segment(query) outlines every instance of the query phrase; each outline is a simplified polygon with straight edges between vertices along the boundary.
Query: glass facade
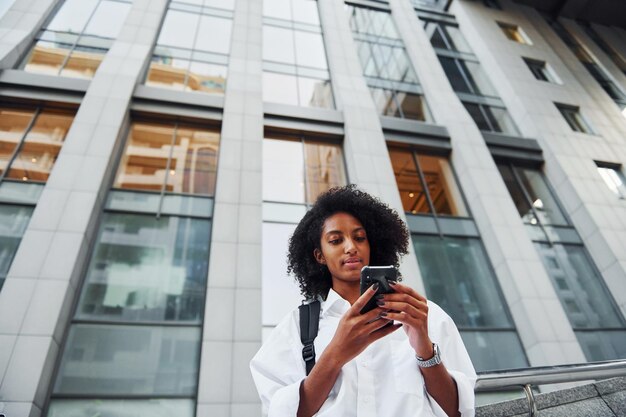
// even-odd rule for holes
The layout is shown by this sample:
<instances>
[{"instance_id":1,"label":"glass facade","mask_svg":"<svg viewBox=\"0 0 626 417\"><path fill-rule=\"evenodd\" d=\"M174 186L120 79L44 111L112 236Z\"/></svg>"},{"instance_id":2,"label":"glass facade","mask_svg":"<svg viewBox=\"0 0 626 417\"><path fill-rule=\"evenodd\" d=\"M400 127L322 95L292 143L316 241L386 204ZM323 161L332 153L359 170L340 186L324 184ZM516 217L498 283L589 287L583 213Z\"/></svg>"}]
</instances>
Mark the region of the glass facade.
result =
<instances>
[{"instance_id":1,"label":"glass facade","mask_svg":"<svg viewBox=\"0 0 626 417\"><path fill-rule=\"evenodd\" d=\"M38 33L34 46L22 66L25 71L60 76L89 79L93 77L108 50L118 35L131 6L131 0L65 0L44 28Z\"/></svg>"},{"instance_id":2,"label":"glass facade","mask_svg":"<svg viewBox=\"0 0 626 417\"><path fill-rule=\"evenodd\" d=\"M57 109L52 107L8 106L0 106L0 289L1 289L43 187L49 176L62 146L74 116L72 111Z\"/></svg>"},{"instance_id":3,"label":"glass facade","mask_svg":"<svg viewBox=\"0 0 626 417\"><path fill-rule=\"evenodd\" d=\"M565 215L542 173L537 169L500 163L498 167L513 199L535 245L567 316L589 361L593 361L623 358L626 354L626 324L595 266L585 250L582 241ZM588 336L592 334L597 335L597 339Z\"/></svg>"},{"instance_id":4,"label":"glass facade","mask_svg":"<svg viewBox=\"0 0 626 417\"><path fill-rule=\"evenodd\" d=\"M421 87L391 16L388 12L348 4L344 5L349 17L350 27L352 32L364 75L379 114L386 116L425 121L432 121Z\"/></svg>"},{"instance_id":5,"label":"glass facade","mask_svg":"<svg viewBox=\"0 0 626 417\"><path fill-rule=\"evenodd\" d=\"M212 209L219 135L216 130L184 123L149 122L144 119L132 122L113 188L109 193L91 257L54 383L48 416L77 415L84 413L110 413L118 416L122 409L140 413L155 411L157 416L168 410L184 416L192 416L195 412L201 338L209 260Z\"/></svg>"},{"instance_id":6,"label":"glass facade","mask_svg":"<svg viewBox=\"0 0 626 417\"><path fill-rule=\"evenodd\" d=\"M424 20L424 28L439 59L441 65L453 89L458 95L466 109L480 130L518 136L519 132L483 69L467 43L458 27L448 22Z\"/></svg>"},{"instance_id":7,"label":"glass facade","mask_svg":"<svg viewBox=\"0 0 626 417\"><path fill-rule=\"evenodd\" d=\"M194 91L212 94L223 95L226 87L228 56L230 49L234 0L175 0L170 2L153 53L146 81L146 85L185 91Z\"/></svg>"},{"instance_id":8,"label":"glass facade","mask_svg":"<svg viewBox=\"0 0 626 417\"><path fill-rule=\"evenodd\" d=\"M264 0L263 7L263 101L308 107L334 108L334 103L324 43L316 0Z\"/></svg>"}]
</instances>

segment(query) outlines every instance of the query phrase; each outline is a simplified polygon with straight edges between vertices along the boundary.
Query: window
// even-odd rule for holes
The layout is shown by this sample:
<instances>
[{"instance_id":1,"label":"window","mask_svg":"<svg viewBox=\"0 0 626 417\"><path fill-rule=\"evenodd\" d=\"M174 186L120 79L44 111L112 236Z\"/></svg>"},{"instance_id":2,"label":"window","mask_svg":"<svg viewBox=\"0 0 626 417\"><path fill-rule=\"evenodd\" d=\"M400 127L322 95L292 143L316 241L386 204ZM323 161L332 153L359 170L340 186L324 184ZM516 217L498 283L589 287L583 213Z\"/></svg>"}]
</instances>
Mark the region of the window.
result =
<instances>
[{"instance_id":1,"label":"window","mask_svg":"<svg viewBox=\"0 0 626 417\"><path fill-rule=\"evenodd\" d=\"M622 199L626 199L626 180L623 173L621 171L621 166L613 164L608 164L600 162L596 162L598 172L607 186L618 198Z\"/></svg>"},{"instance_id":2,"label":"window","mask_svg":"<svg viewBox=\"0 0 626 417\"><path fill-rule=\"evenodd\" d=\"M471 61L452 58L444 56L438 56L440 62L454 90L458 92L486 96L497 96L497 94L478 62Z\"/></svg>"},{"instance_id":3,"label":"window","mask_svg":"<svg viewBox=\"0 0 626 417\"><path fill-rule=\"evenodd\" d=\"M610 58L619 69L626 75L626 61L613 46L606 42L597 32L589 22L579 21L579 25L583 27L589 36Z\"/></svg>"},{"instance_id":4,"label":"window","mask_svg":"<svg viewBox=\"0 0 626 417\"><path fill-rule=\"evenodd\" d=\"M389 13L377 10L351 5L346 5L350 24L364 75L379 114L387 116L424 121L432 120L425 101L422 90L405 49Z\"/></svg>"},{"instance_id":5,"label":"window","mask_svg":"<svg viewBox=\"0 0 626 417\"><path fill-rule=\"evenodd\" d=\"M24 71L78 78L92 78L108 50L117 36L131 6L131 0L65 0L44 29L40 31L36 38L35 44L22 66Z\"/></svg>"},{"instance_id":6,"label":"window","mask_svg":"<svg viewBox=\"0 0 626 417\"><path fill-rule=\"evenodd\" d=\"M513 135L519 135L519 132L505 108L489 106L481 104L465 102L462 103L480 130Z\"/></svg>"},{"instance_id":7,"label":"window","mask_svg":"<svg viewBox=\"0 0 626 417\"><path fill-rule=\"evenodd\" d=\"M519 26L511 24L501 22L497 22L498 25L508 39L514 41L518 43L532 45L532 43L525 33Z\"/></svg>"},{"instance_id":8,"label":"window","mask_svg":"<svg viewBox=\"0 0 626 417\"><path fill-rule=\"evenodd\" d=\"M453 318L459 329L477 371L524 367L529 366L511 318L507 310L486 254L478 238L445 237L414 234L412 238L428 298L436 302Z\"/></svg>"},{"instance_id":9,"label":"window","mask_svg":"<svg viewBox=\"0 0 626 417\"><path fill-rule=\"evenodd\" d=\"M553 83L560 83L556 77L553 70L548 66L546 62L532 59L530 58L522 58L534 76L538 80L545 81Z\"/></svg>"},{"instance_id":10,"label":"window","mask_svg":"<svg viewBox=\"0 0 626 417\"><path fill-rule=\"evenodd\" d=\"M534 168L517 166L510 164L498 163L498 168L533 241L568 318L586 355L587 359L592 361L622 358L626 351L626 323L618 310L599 273L588 256L581 239L565 216L541 172Z\"/></svg>"},{"instance_id":11,"label":"window","mask_svg":"<svg viewBox=\"0 0 626 417\"><path fill-rule=\"evenodd\" d=\"M566 104L555 103L555 104L559 111L565 119L573 131L579 132L593 134L593 131L589 125L580 113L579 108L575 106L566 105Z\"/></svg>"},{"instance_id":12,"label":"window","mask_svg":"<svg viewBox=\"0 0 626 417\"><path fill-rule=\"evenodd\" d=\"M468 215L463 199L457 185L450 165L445 157L419 154L409 149L390 147L389 152L396 180L405 212L416 214L432 214L454 216L464 216Z\"/></svg>"},{"instance_id":13,"label":"window","mask_svg":"<svg viewBox=\"0 0 626 417\"><path fill-rule=\"evenodd\" d=\"M3 284L35 206L52 169L73 119L73 111L48 107L22 107L0 106L0 289Z\"/></svg>"},{"instance_id":14,"label":"window","mask_svg":"<svg viewBox=\"0 0 626 417\"><path fill-rule=\"evenodd\" d=\"M320 25L316 0L265 0L263 4L263 101L309 107L334 108L334 103L323 37Z\"/></svg>"},{"instance_id":15,"label":"window","mask_svg":"<svg viewBox=\"0 0 626 417\"><path fill-rule=\"evenodd\" d=\"M457 26L434 21L426 20L424 23L425 30L430 39L432 45L435 48L471 54L472 52L464 37Z\"/></svg>"},{"instance_id":16,"label":"window","mask_svg":"<svg viewBox=\"0 0 626 417\"><path fill-rule=\"evenodd\" d=\"M283 137L276 135L267 135L263 142L263 201L299 204L313 204L319 194L335 186L346 185L346 179L341 148L338 144L300 137Z\"/></svg>"},{"instance_id":17,"label":"window","mask_svg":"<svg viewBox=\"0 0 626 417\"><path fill-rule=\"evenodd\" d=\"M194 1L175 0L170 3L154 49L145 85L188 91L194 91L220 95L224 94L226 84L228 57L231 41L233 1L210 1L203 6Z\"/></svg>"},{"instance_id":18,"label":"window","mask_svg":"<svg viewBox=\"0 0 626 417\"><path fill-rule=\"evenodd\" d=\"M195 406L209 258L212 218L212 192L215 174L214 154L219 136L213 131L182 123L150 123L146 121L133 121L113 190L109 192L91 256L53 386L48 416L76 415L85 412L118 414L122 412L149 413L159 407L186 417L192 417ZM154 186L155 177L159 178L160 186Z\"/></svg>"}]
</instances>

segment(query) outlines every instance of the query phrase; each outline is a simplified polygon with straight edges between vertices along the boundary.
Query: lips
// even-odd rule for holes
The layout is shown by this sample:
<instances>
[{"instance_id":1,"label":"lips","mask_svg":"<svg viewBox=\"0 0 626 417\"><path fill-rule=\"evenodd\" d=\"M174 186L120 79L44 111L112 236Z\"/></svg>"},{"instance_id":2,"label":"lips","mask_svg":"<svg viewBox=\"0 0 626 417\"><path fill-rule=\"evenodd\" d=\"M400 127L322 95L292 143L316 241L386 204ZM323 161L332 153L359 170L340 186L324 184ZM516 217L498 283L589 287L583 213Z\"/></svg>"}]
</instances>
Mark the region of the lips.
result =
<instances>
[{"instance_id":1,"label":"lips","mask_svg":"<svg viewBox=\"0 0 626 417\"><path fill-rule=\"evenodd\" d=\"M344 264L351 264L362 263L362 259L357 257L350 257L343 261Z\"/></svg>"}]
</instances>

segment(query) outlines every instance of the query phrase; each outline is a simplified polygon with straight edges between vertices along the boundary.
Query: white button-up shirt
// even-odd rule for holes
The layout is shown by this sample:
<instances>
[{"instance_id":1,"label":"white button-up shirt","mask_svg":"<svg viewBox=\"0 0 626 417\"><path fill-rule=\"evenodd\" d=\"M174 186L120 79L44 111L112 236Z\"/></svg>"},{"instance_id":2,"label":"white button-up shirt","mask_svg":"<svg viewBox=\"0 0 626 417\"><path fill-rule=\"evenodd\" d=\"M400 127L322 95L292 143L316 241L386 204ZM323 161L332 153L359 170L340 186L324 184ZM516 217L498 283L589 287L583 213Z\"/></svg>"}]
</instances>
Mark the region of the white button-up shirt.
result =
<instances>
[{"instance_id":1,"label":"white button-up shirt","mask_svg":"<svg viewBox=\"0 0 626 417\"><path fill-rule=\"evenodd\" d=\"M331 391L316 416L321 417L447 417L444 411L426 391L423 377L416 362L414 349L410 346L406 333L400 329L371 344L359 355L343 366ZM251 371L263 405L263 414L272 417L287 417L296 416L300 401L299 388L306 374L299 328L299 312L296 308L279 323L250 363ZM459 398L459 410L463 417L474 417L474 389L476 374L458 331L451 318L435 303L429 301L428 326L430 339L439 345L443 364L456 382ZM351 306L348 302L331 289L326 300L322 302L318 335L314 342L316 355L318 360L333 337L341 318Z\"/></svg>"}]
</instances>

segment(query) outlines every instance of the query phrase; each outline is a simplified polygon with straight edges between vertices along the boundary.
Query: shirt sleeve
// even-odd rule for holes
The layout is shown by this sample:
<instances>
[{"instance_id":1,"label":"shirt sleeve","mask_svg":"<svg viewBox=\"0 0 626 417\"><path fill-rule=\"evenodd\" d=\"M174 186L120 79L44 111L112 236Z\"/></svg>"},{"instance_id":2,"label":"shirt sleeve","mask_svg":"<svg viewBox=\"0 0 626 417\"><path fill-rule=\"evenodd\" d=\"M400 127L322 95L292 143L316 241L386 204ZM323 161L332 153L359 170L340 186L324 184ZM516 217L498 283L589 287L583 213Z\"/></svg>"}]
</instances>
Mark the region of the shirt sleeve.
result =
<instances>
[{"instance_id":1,"label":"shirt sleeve","mask_svg":"<svg viewBox=\"0 0 626 417\"><path fill-rule=\"evenodd\" d=\"M299 319L297 309L284 319L273 331L257 353L250 362L251 373L262 403L263 415L270 417L289 417L296 416L300 399L300 385L306 375L304 361L301 356L297 356L301 350L296 349L301 345L297 324Z\"/></svg>"},{"instance_id":2,"label":"shirt sleeve","mask_svg":"<svg viewBox=\"0 0 626 417\"><path fill-rule=\"evenodd\" d=\"M474 389L476 382L477 376L469 356L466 350L459 332L452 319L437 305L429 300L429 333L432 341L439 345L442 361L448 372L456 382L459 400L459 411L462 417L474 417L475 413L475 400ZM428 394L428 398L437 417L447 417L446 413L442 410L438 403Z\"/></svg>"}]
</instances>

